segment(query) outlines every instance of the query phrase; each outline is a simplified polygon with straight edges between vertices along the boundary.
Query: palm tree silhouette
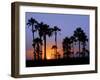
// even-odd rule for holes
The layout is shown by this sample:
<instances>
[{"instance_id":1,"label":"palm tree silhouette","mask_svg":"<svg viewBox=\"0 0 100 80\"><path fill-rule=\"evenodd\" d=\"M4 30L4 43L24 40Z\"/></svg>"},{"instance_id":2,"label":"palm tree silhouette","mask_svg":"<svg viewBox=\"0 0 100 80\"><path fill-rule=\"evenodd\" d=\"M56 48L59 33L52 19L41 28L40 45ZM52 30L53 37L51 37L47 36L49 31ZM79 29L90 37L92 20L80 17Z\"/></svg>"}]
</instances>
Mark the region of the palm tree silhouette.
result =
<instances>
[{"instance_id":1,"label":"palm tree silhouette","mask_svg":"<svg viewBox=\"0 0 100 80\"><path fill-rule=\"evenodd\" d=\"M41 38L43 38L42 31L42 27L40 26L43 26L43 22L39 23L37 23L37 25L35 27L38 33L40 40L44 40ZM41 44L40 47L40 52L42 55L42 45L44 44Z\"/></svg>"},{"instance_id":2,"label":"palm tree silhouette","mask_svg":"<svg viewBox=\"0 0 100 80\"><path fill-rule=\"evenodd\" d=\"M43 37L44 43L44 58L46 61L46 36L47 36L51 37L53 32L52 30L53 29L48 26L50 25L44 24L42 21L39 25L39 33L40 37Z\"/></svg>"},{"instance_id":3,"label":"palm tree silhouette","mask_svg":"<svg viewBox=\"0 0 100 80\"><path fill-rule=\"evenodd\" d=\"M57 46L55 45L53 45L51 49L55 50L54 51L54 54L56 54L56 52Z\"/></svg>"},{"instance_id":4,"label":"palm tree silhouette","mask_svg":"<svg viewBox=\"0 0 100 80\"><path fill-rule=\"evenodd\" d=\"M42 55L40 51L42 51L40 49L41 43L42 45L42 40L39 38L35 38L34 40L34 44L33 44L35 48L35 53L37 53L37 57L39 59L37 60L42 59Z\"/></svg>"},{"instance_id":5,"label":"palm tree silhouette","mask_svg":"<svg viewBox=\"0 0 100 80\"><path fill-rule=\"evenodd\" d=\"M70 38L66 37L63 39L62 45L63 45L64 57L64 58L69 57L70 53L71 45Z\"/></svg>"},{"instance_id":6,"label":"palm tree silhouette","mask_svg":"<svg viewBox=\"0 0 100 80\"><path fill-rule=\"evenodd\" d=\"M76 39L79 43L79 52L80 54L80 49L82 38L83 31L80 27L78 28L74 31L74 35L76 38Z\"/></svg>"},{"instance_id":7,"label":"palm tree silhouette","mask_svg":"<svg viewBox=\"0 0 100 80\"><path fill-rule=\"evenodd\" d=\"M34 43L34 33L36 30L35 31L35 26L38 22L33 18L31 17L28 21L27 25L29 26L27 27L31 27L33 39L33 45ZM34 48L35 49L34 45L33 46L32 44L33 48L34 53L33 51L34 56L34 60L36 60L36 56L35 52Z\"/></svg>"},{"instance_id":8,"label":"palm tree silhouette","mask_svg":"<svg viewBox=\"0 0 100 80\"><path fill-rule=\"evenodd\" d=\"M55 44L56 48L57 46L57 32L60 31L62 30L60 29L56 26L55 25L53 29L55 36ZM57 54L57 48L56 49L55 47L56 52Z\"/></svg>"}]
</instances>

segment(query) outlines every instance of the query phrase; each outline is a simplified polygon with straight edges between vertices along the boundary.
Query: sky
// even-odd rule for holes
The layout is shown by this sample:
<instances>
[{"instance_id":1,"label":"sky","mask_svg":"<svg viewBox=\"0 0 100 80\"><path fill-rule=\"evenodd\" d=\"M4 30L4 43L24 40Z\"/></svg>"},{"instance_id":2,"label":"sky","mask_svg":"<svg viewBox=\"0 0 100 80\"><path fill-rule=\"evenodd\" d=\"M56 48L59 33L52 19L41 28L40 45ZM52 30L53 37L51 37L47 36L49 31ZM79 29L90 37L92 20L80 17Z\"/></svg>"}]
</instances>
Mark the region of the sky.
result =
<instances>
[{"instance_id":1,"label":"sky","mask_svg":"<svg viewBox=\"0 0 100 80\"><path fill-rule=\"evenodd\" d=\"M84 31L86 34L89 40L89 15L84 15L68 14L59 14L43 13L38 13L30 12L26 12L25 17L26 15L26 22L25 20L26 24L27 24L28 20L32 17L38 21L39 22L44 22L44 23L49 25L49 26L53 28L55 26L59 27L61 30L59 33L58 31L57 38L58 51L61 55L62 53L62 40L67 36L69 37L73 35L75 29L79 27L81 27ZM33 55L32 42L32 33L30 27L29 29L27 25L26 26L26 59L33 59ZM52 45L56 44L54 42L54 36L55 38L54 34L53 36L49 38L48 36L47 39L47 57L48 59L52 57L50 56L54 53L53 52L51 49ZM35 37L37 36L35 33ZM89 46L89 43L88 44Z\"/></svg>"}]
</instances>

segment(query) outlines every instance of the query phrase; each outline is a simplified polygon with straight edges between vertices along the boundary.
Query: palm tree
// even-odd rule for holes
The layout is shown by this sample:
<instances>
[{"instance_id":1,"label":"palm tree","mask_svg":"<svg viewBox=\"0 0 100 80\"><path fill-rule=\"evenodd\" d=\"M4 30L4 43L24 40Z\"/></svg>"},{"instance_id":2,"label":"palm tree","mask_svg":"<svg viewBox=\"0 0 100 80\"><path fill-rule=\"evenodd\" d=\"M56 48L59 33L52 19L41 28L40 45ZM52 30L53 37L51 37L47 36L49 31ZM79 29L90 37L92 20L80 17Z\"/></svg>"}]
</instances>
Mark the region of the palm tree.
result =
<instances>
[{"instance_id":1,"label":"palm tree","mask_svg":"<svg viewBox=\"0 0 100 80\"><path fill-rule=\"evenodd\" d=\"M37 23L37 25L35 25L36 30L38 33L40 39L43 40L42 37L43 39L42 31L41 27L42 28L41 26L43 26L43 22L40 23ZM42 55L42 45L44 44L41 44L40 47L40 52Z\"/></svg>"},{"instance_id":2,"label":"palm tree","mask_svg":"<svg viewBox=\"0 0 100 80\"><path fill-rule=\"evenodd\" d=\"M82 39L82 35L83 31L80 27L78 28L74 31L74 35L76 38L76 39L79 43L79 54L80 52L80 48Z\"/></svg>"},{"instance_id":3,"label":"palm tree","mask_svg":"<svg viewBox=\"0 0 100 80\"><path fill-rule=\"evenodd\" d=\"M55 45L53 45L51 49L55 50L54 51L54 54L56 54L56 52L57 46Z\"/></svg>"},{"instance_id":4,"label":"palm tree","mask_svg":"<svg viewBox=\"0 0 100 80\"><path fill-rule=\"evenodd\" d=\"M63 39L62 45L63 45L64 57L64 58L69 57L70 53L71 46L70 43L71 45L70 38L66 37Z\"/></svg>"},{"instance_id":5,"label":"palm tree","mask_svg":"<svg viewBox=\"0 0 100 80\"><path fill-rule=\"evenodd\" d=\"M57 48L57 34L58 31L61 31L61 29L60 29L56 26L54 26L53 31L55 35L55 44ZM57 53L57 49L56 47L55 51L56 49L56 53Z\"/></svg>"},{"instance_id":6,"label":"palm tree","mask_svg":"<svg viewBox=\"0 0 100 80\"><path fill-rule=\"evenodd\" d=\"M31 27L33 39L33 44L34 44L34 33L36 30L35 31L35 26L37 23L37 21L33 18L31 17L28 21L27 25L29 26L27 27ZM31 46L33 46L33 49L34 53L33 51L34 57L34 61L36 58L36 56L34 48L35 48L34 45Z\"/></svg>"},{"instance_id":7,"label":"palm tree","mask_svg":"<svg viewBox=\"0 0 100 80\"><path fill-rule=\"evenodd\" d=\"M47 36L51 37L53 32L52 28L48 27L50 26L46 24L45 25L42 21L39 25L39 33L40 37L43 37L44 43L44 58L46 61L46 36Z\"/></svg>"},{"instance_id":8,"label":"palm tree","mask_svg":"<svg viewBox=\"0 0 100 80\"><path fill-rule=\"evenodd\" d=\"M40 52L40 47L42 43L42 40L39 38L35 38L34 41L35 53L37 53L38 60L41 59L42 59L42 54Z\"/></svg>"},{"instance_id":9,"label":"palm tree","mask_svg":"<svg viewBox=\"0 0 100 80\"><path fill-rule=\"evenodd\" d=\"M54 59L59 59L60 57L60 56L59 52L56 52L57 46L55 45L53 45L51 49L55 50L54 51L54 55L53 53L54 57Z\"/></svg>"}]
</instances>

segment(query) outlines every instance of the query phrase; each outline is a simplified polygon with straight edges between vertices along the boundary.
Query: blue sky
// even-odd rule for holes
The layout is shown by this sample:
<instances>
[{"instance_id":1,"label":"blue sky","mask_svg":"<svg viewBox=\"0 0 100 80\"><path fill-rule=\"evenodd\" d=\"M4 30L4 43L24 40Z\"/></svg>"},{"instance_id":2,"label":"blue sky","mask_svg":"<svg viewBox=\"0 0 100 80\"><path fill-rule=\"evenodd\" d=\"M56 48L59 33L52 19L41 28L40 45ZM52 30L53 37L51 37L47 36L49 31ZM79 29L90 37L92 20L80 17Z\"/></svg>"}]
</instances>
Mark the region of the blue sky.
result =
<instances>
[{"instance_id":1,"label":"blue sky","mask_svg":"<svg viewBox=\"0 0 100 80\"><path fill-rule=\"evenodd\" d=\"M62 45L61 42L62 44L62 39L63 39L67 36L71 37L69 36L73 35L74 31L77 27L81 27L84 31L88 37L89 39L89 15L83 15L69 14L54 14L44 13L40 13L26 12L26 23L28 22L28 18L29 19L32 17L38 21L39 22L44 22L46 24L50 25L50 27L58 26L61 30L62 31L58 33L58 40L57 38L59 47L61 50ZM31 47L32 49L32 34L31 29L29 29L26 25L26 50L30 49ZM54 44L54 36L53 36L50 38L47 37L47 45L51 46L49 45Z\"/></svg>"}]
</instances>

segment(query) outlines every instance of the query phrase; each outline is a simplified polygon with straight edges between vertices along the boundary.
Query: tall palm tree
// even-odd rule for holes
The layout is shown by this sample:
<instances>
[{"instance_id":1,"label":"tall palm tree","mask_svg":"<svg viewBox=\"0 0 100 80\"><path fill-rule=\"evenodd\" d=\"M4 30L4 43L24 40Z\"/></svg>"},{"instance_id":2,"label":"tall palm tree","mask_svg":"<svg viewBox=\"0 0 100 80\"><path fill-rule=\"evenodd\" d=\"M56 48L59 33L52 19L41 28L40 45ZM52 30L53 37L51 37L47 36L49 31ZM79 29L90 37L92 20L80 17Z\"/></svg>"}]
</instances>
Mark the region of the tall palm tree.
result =
<instances>
[{"instance_id":1,"label":"tall palm tree","mask_svg":"<svg viewBox=\"0 0 100 80\"><path fill-rule=\"evenodd\" d=\"M27 27L31 27L33 39L33 44L34 44L34 33L36 30L35 31L35 26L38 22L33 18L31 17L28 21L27 25L29 26ZM33 49L34 53L33 51L34 56L34 60L36 60L36 56L34 48L35 48L34 45L31 46L33 46Z\"/></svg>"},{"instance_id":2,"label":"tall palm tree","mask_svg":"<svg viewBox=\"0 0 100 80\"><path fill-rule=\"evenodd\" d=\"M36 24L38 25L35 25L36 30L38 33L39 38L42 40L43 40L42 37L43 39L42 31L41 27L42 28L41 26L43 26L43 22L39 23ZM44 44L41 44L40 47L40 52L42 55L42 45Z\"/></svg>"},{"instance_id":3,"label":"tall palm tree","mask_svg":"<svg viewBox=\"0 0 100 80\"><path fill-rule=\"evenodd\" d=\"M35 53L37 53L38 60L41 59L42 59L42 54L40 52L40 47L42 43L42 40L39 38L35 38L34 41Z\"/></svg>"},{"instance_id":4,"label":"tall palm tree","mask_svg":"<svg viewBox=\"0 0 100 80\"><path fill-rule=\"evenodd\" d=\"M51 37L53 32L52 30L53 29L48 26L50 25L44 24L42 21L39 25L39 34L42 38L43 36L44 44L44 58L46 61L46 36L47 36Z\"/></svg>"},{"instance_id":5,"label":"tall palm tree","mask_svg":"<svg viewBox=\"0 0 100 80\"><path fill-rule=\"evenodd\" d=\"M70 53L71 45L70 38L66 37L63 39L62 45L63 45L64 57L64 58L69 57Z\"/></svg>"},{"instance_id":6,"label":"tall palm tree","mask_svg":"<svg viewBox=\"0 0 100 80\"><path fill-rule=\"evenodd\" d=\"M57 32L62 30L56 26L54 26L53 31L55 35L55 42L56 48L57 46ZM55 50L56 50L56 54L57 52L57 47Z\"/></svg>"},{"instance_id":7,"label":"tall palm tree","mask_svg":"<svg viewBox=\"0 0 100 80\"><path fill-rule=\"evenodd\" d=\"M76 38L76 39L79 43L79 53L81 53L80 48L82 39L82 35L83 31L80 27L78 28L74 31L74 35Z\"/></svg>"}]
</instances>

